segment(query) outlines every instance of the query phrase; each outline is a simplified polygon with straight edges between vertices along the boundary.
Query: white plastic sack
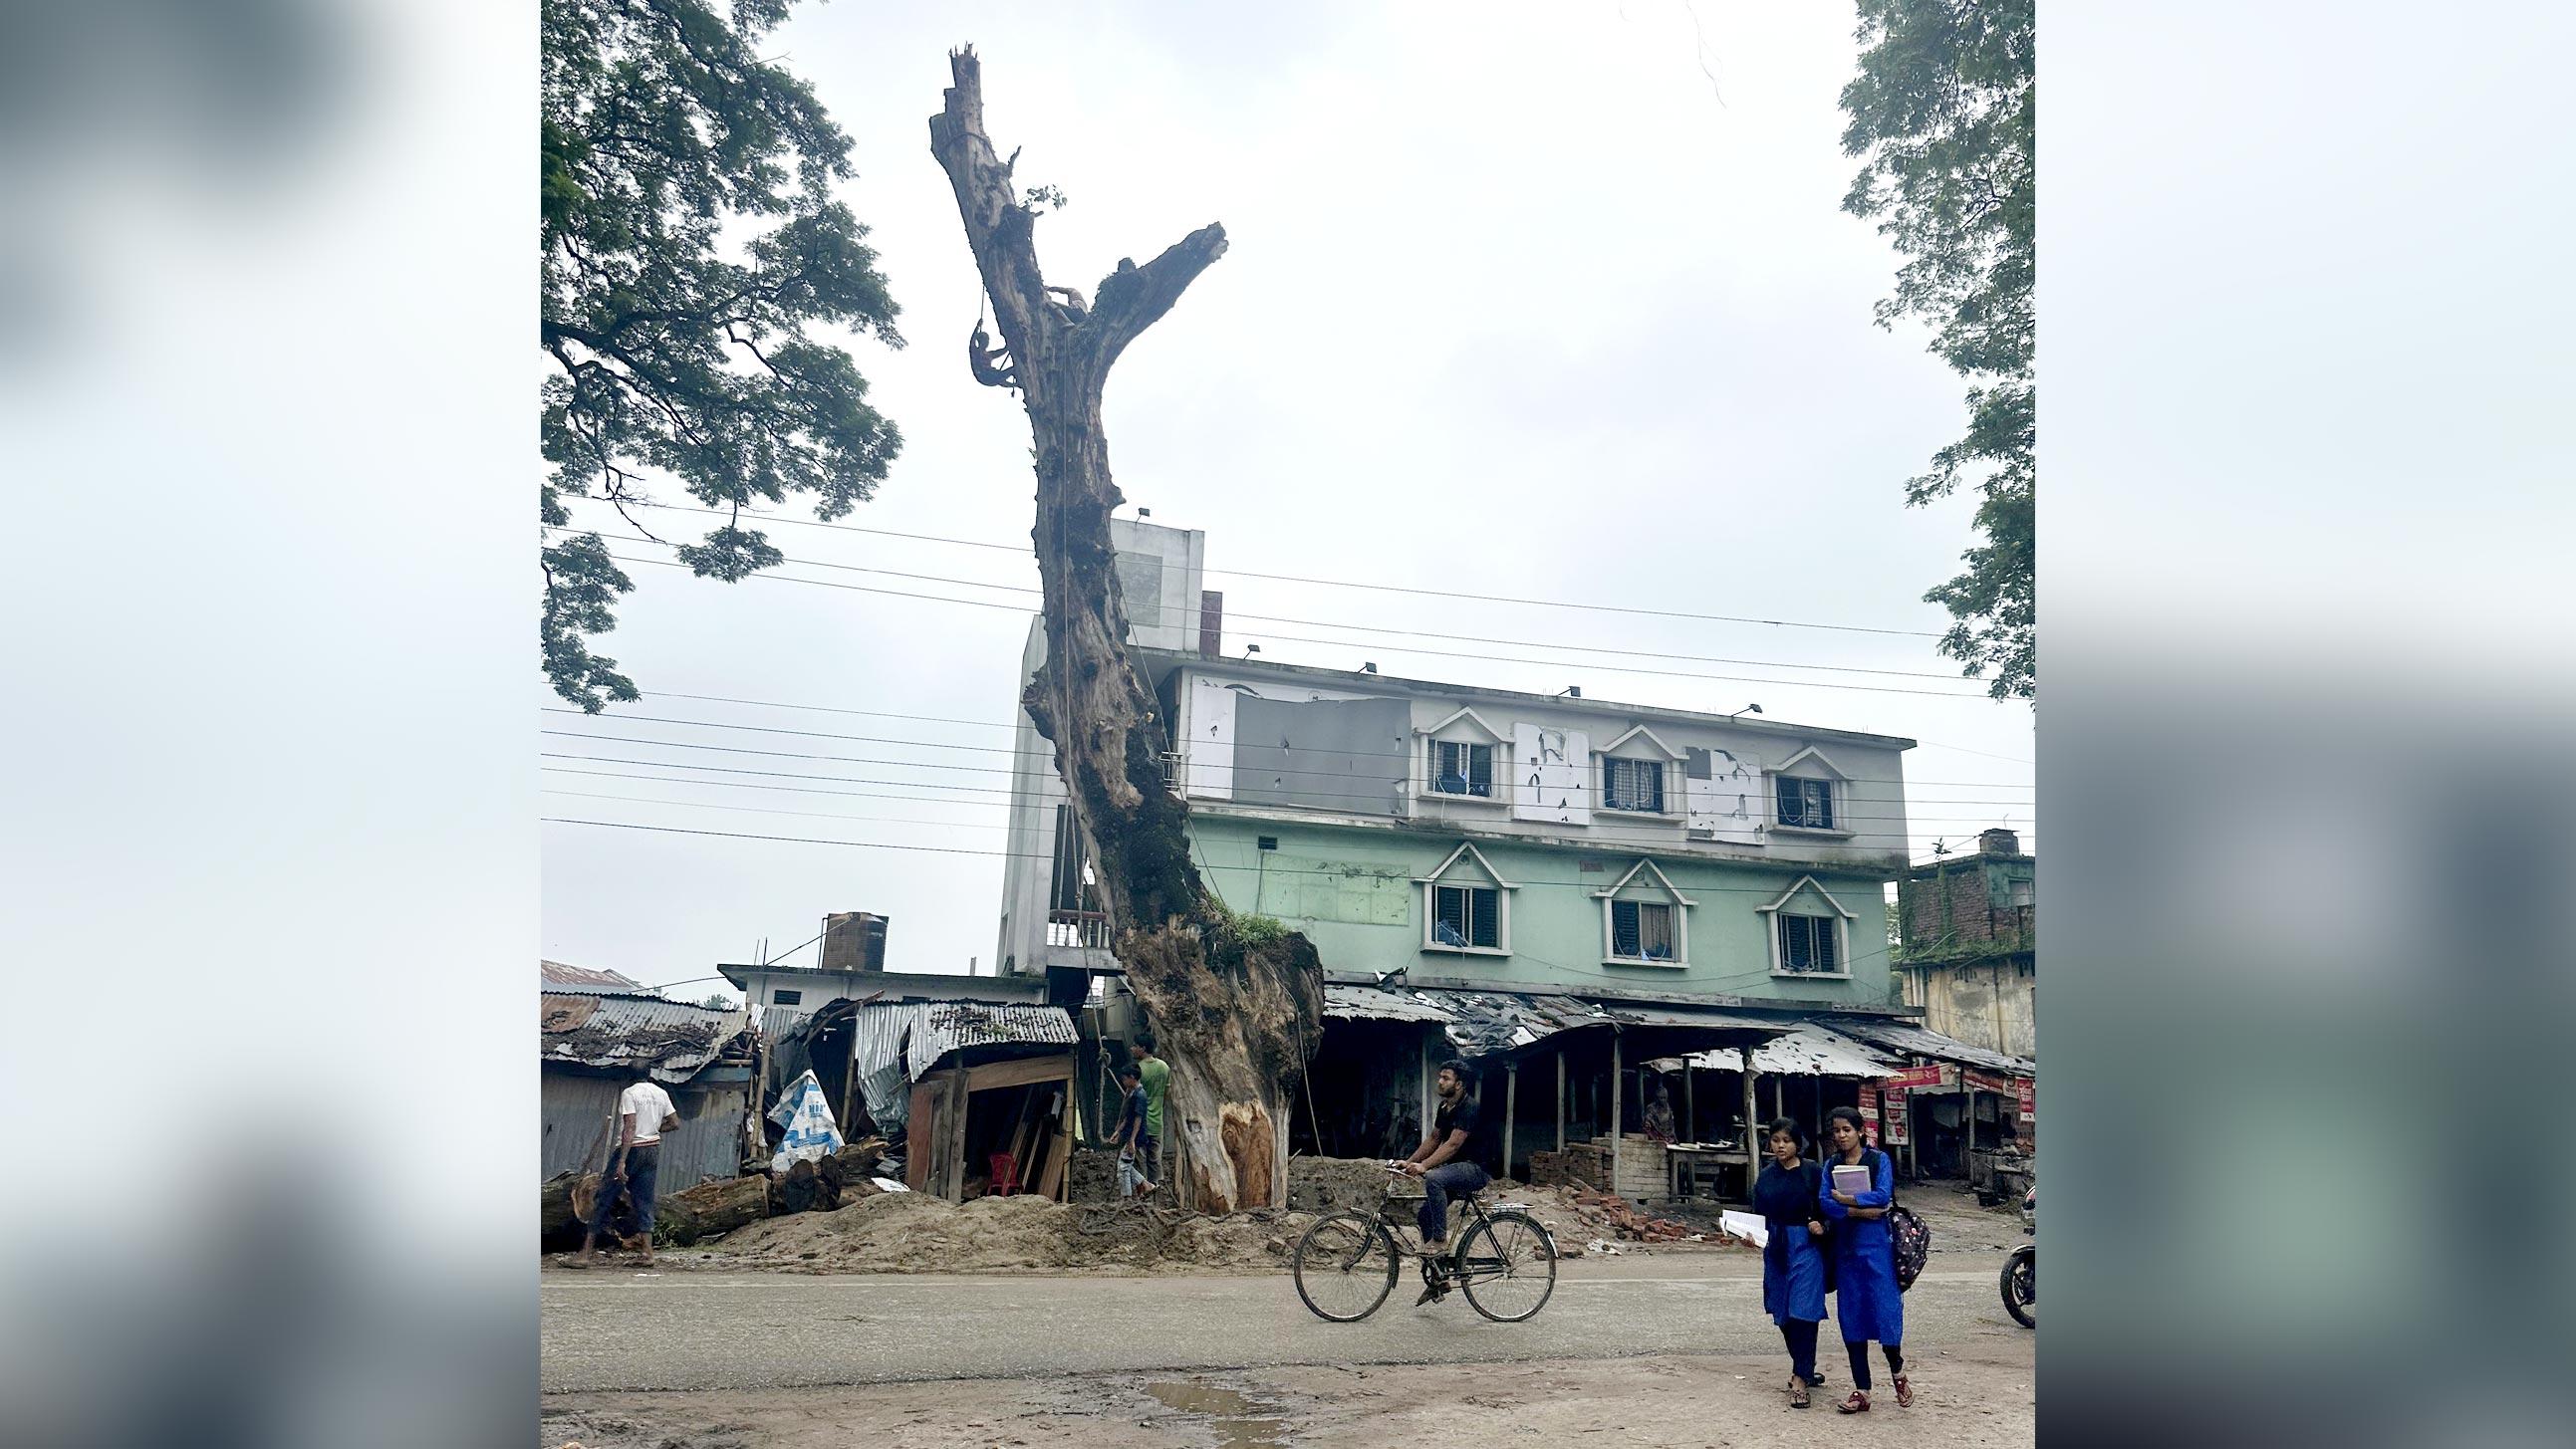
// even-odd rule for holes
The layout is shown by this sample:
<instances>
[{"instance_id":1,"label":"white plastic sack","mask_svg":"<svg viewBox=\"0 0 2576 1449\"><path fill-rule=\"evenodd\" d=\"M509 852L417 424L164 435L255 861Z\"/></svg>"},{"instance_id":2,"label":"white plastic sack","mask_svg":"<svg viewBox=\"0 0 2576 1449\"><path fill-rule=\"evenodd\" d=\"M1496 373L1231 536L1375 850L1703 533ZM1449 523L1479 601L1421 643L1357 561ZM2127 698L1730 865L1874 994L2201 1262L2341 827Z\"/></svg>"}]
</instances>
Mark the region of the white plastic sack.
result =
<instances>
[{"instance_id":1,"label":"white plastic sack","mask_svg":"<svg viewBox=\"0 0 2576 1449\"><path fill-rule=\"evenodd\" d=\"M772 1172L783 1175L795 1161L816 1159L839 1151L844 1141L814 1072L808 1070L784 1091L769 1117L785 1129L778 1151L773 1155Z\"/></svg>"}]
</instances>

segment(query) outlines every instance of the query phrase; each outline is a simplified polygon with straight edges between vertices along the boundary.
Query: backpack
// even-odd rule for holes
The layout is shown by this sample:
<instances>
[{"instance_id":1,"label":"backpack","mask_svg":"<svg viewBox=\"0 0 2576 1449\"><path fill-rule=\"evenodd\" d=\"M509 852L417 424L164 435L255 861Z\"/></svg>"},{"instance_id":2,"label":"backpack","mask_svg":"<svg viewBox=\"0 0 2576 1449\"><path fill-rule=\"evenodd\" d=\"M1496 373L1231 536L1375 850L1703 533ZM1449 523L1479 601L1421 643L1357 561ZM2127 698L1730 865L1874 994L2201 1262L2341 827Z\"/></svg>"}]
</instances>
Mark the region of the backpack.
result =
<instances>
[{"instance_id":1,"label":"backpack","mask_svg":"<svg viewBox=\"0 0 2576 1449\"><path fill-rule=\"evenodd\" d=\"M1885 1219L1893 1251L1896 1278L1901 1293L1908 1291L1919 1276L1928 1258L1931 1236L1928 1226L1908 1209L1892 1201Z\"/></svg>"}]
</instances>

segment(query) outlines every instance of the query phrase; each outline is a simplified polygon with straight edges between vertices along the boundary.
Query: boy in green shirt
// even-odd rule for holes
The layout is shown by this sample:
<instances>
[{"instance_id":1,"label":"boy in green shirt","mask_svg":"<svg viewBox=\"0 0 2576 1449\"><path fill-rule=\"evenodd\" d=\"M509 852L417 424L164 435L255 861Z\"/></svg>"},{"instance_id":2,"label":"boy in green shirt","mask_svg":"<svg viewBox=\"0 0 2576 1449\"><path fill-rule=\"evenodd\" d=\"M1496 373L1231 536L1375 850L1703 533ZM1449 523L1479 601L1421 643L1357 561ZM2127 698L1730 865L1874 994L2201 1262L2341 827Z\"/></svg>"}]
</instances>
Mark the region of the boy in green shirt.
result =
<instances>
[{"instance_id":1,"label":"boy in green shirt","mask_svg":"<svg viewBox=\"0 0 2576 1449\"><path fill-rule=\"evenodd\" d=\"M1160 1179L1161 1145L1166 1141L1164 1104L1170 1072L1169 1064L1154 1055L1155 1040L1150 1032L1139 1032L1129 1046L1129 1053L1139 1073L1146 1100L1146 1112L1142 1137L1138 1143L1137 1166L1146 1179L1144 1191L1154 1191Z\"/></svg>"}]
</instances>

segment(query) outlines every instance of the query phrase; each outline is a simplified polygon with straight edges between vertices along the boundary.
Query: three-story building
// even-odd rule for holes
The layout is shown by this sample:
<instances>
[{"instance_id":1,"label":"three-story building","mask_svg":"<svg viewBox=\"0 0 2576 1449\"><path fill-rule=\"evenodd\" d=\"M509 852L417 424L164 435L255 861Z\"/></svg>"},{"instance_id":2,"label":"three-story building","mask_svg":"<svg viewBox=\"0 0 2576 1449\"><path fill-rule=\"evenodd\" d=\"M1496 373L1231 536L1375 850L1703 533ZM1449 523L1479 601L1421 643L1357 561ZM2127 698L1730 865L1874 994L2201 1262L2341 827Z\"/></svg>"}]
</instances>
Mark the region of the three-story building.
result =
<instances>
[{"instance_id":1,"label":"three-story building","mask_svg":"<svg viewBox=\"0 0 2576 1449\"><path fill-rule=\"evenodd\" d=\"M1333 985L1327 1026L1403 1020L1367 1012L1426 1007L1454 1015L1447 1035L1505 1050L1528 1045L1589 1010L1684 1024L1697 1011L1787 1027L1810 1015L1896 1012L1886 928L1888 887L1908 869L1903 738L1786 722L1750 710L1730 716L1584 697L1576 688L1548 696L1224 655L1220 599L1201 590L1202 535L1120 520L1115 527L1135 651L1172 732L1166 779L1190 805L1190 836L1204 878L1233 911L1275 917L1312 939ZM998 958L1005 973L1070 977L1116 971L1048 745L1022 717ZM1556 1109L1614 1125L1639 1121L1646 1101L1634 1083L1601 1106L1568 1103L1578 1085L1560 1086ZM1498 1024L1491 1003L1542 1001L1539 1017ZM1022 678L1043 663L1043 632L1033 626Z\"/></svg>"}]
</instances>

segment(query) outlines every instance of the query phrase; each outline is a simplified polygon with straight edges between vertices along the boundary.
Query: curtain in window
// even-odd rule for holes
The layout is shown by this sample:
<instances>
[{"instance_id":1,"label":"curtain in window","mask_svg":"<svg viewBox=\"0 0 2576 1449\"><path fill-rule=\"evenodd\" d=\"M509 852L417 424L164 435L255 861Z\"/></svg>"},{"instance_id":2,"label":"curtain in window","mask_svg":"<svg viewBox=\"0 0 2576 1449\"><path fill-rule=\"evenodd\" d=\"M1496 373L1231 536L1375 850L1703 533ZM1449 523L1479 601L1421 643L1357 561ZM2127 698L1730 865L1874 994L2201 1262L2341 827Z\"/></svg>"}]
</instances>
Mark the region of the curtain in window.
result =
<instances>
[{"instance_id":1,"label":"curtain in window","mask_svg":"<svg viewBox=\"0 0 2576 1449\"><path fill-rule=\"evenodd\" d=\"M1605 803L1608 808L1660 812L1663 808L1663 768L1661 762L1617 759L1605 761L1604 778Z\"/></svg>"},{"instance_id":2,"label":"curtain in window","mask_svg":"<svg viewBox=\"0 0 2576 1449\"><path fill-rule=\"evenodd\" d=\"M1674 960L1671 908L1667 903L1624 901L1613 901L1612 906L1612 955L1621 959Z\"/></svg>"}]
</instances>

